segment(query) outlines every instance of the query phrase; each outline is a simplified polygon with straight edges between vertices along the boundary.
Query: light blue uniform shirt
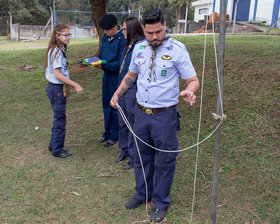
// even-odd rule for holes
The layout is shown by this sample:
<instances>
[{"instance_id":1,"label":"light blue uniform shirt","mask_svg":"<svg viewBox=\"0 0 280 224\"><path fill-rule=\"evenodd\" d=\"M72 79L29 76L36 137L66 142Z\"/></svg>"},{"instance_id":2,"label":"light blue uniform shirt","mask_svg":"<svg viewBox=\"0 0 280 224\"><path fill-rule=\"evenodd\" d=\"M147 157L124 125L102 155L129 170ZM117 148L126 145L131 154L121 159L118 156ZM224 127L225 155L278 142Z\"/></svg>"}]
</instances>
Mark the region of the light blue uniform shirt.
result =
<instances>
[{"instance_id":1,"label":"light blue uniform shirt","mask_svg":"<svg viewBox=\"0 0 280 224\"><path fill-rule=\"evenodd\" d=\"M66 77L69 79L69 65L67 59L66 53L63 50L56 47L52 53L51 57L50 55L50 51L49 49L48 56L48 66L46 67L46 71L45 75L47 80L52 83L57 84L64 84L64 83L54 77L54 71L56 68L60 68L60 72Z\"/></svg>"},{"instance_id":2,"label":"light blue uniform shirt","mask_svg":"<svg viewBox=\"0 0 280 224\"><path fill-rule=\"evenodd\" d=\"M149 75L149 68L152 54L152 50L147 41L145 40L137 44L134 49L129 69L133 73L138 73L137 87L138 89L136 96L138 104L148 108L156 108L167 107L175 105L178 103L179 91L179 75L183 79L189 79L195 77L196 73L192 64L187 50L184 44L170 37L162 46L160 46L156 53L155 64L155 81L153 75L150 82L148 81Z\"/></svg>"}]
</instances>

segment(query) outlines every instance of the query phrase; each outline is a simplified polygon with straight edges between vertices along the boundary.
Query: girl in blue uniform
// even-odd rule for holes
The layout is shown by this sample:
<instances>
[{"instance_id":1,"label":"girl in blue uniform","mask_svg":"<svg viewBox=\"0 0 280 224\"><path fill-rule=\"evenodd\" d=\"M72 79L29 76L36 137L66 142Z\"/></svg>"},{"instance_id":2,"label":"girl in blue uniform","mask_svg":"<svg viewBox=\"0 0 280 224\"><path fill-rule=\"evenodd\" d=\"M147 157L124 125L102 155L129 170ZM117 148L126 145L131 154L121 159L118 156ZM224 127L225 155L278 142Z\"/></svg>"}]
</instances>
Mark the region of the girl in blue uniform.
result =
<instances>
[{"instance_id":1,"label":"girl in blue uniform","mask_svg":"<svg viewBox=\"0 0 280 224\"><path fill-rule=\"evenodd\" d=\"M130 63L133 50L136 43L144 39L144 33L142 27L140 23L136 17L130 17L124 21L123 26L123 33L126 40L126 44L121 61L121 65L119 73L119 85L123 78L127 74ZM129 156L129 160L123 167L124 170L129 169L133 167L133 137L123 120L119 112L118 114L119 128L119 147L121 151L120 155L116 162L122 162L125 158ZM130 124L132 124L133 118L132 109L135 105L136 101L136 96L137 86L135 81L130 87L119 99L119 104L124 112L129 121Z\"/></svg>"},{"instance_id":2,"label":"girl in blue uniform","mask_svg":"<svg viewBox=\"0 0 280 224\"><path fill-rule=\"evenodd\" d=\"M69 158L72 154L68 152L64 148L64 143L66 127L66 116L65 112L66 108L66 99L63 92L63 84L68 84L72 90L76 92L80 95L84 92L82 87L77 83L69 79L69 65L66 53L68 43L69 44L71 36L69 27L65 25L59 24L55 26L52 34L46 54L45 60L46 78L49 82L47 86L46 91L52 107L54 113L54 117L53 126L51 132L51 139L49 145L49 150L52 154L53 157L64 158Z\"/></svg>"}]
</instances>

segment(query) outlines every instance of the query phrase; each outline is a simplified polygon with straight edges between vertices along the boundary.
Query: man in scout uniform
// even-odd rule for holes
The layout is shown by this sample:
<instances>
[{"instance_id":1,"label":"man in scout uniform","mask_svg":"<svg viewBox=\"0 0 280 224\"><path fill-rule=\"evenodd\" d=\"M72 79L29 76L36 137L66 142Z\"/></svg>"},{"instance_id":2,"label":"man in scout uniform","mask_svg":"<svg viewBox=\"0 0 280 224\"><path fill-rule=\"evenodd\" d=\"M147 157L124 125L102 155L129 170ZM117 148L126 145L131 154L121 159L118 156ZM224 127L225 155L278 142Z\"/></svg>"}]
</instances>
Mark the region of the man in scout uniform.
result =
<instances>
[{"instance_id":1,"label":"man in scout uniform","mask_svg":"<svg viewBox=\"0 0 280 224\"><path fill-rule=\"evenodd\" d=\"M102 136L95 141L98 143L105 142L104 146L108 147L116 143L118 139L118 117L116 109L112 108L110 105L110 100L117 88L118 82L118 77L121 60L122 53L125 46L126 41L122 33L120 28L117 23L117 19L114 15L108 14L101 19L99 23L100 27L104 30L105 34L102 39L100 53L98 57L102 60L106 60L108 62L102 65L102 69L104 72L102 83L102 101L104 117L104 127L105 131Z\"/></svg>"},{"instance_id":2,"label":"man in scout uniform","mask_svg":"<svg viewBox=\"0 0 280 224\"><path fill-rule=\"evenodd\" d=\"M143 16L143 26L146 39L135 46L133 53L129 70L110 102L113 107L116 107L119 98L134 81L138 77L137 85L138 89L136 96L137 102L134 108L134 133L147 143L154 147L169 151L174 151L178 150L178 142L176 134L178 123L178 116L177 105L179 95L192 106L195 102L196 97L194 94L199 88L199 82L187 51L183 44L170 37L166 36L166 24L160 9L148 9ZM154 210L150 217L151 221L157 222L161 222L165 217L167 210L171 203L170 192L175 170L176 160L178 152L165 152L157 151L137 140L144 168L148 189L147 199L153 201L154 205ZM136 191L133 197L127 201L125 205L127 209L132 209L136 208L141 204L146 201L146 191L145 184L139 156L136 150L134 150L134 163L136 186ZM179 93L179 76L186 81L187 86L186 89Z\"/></svg>"}]
</instances>

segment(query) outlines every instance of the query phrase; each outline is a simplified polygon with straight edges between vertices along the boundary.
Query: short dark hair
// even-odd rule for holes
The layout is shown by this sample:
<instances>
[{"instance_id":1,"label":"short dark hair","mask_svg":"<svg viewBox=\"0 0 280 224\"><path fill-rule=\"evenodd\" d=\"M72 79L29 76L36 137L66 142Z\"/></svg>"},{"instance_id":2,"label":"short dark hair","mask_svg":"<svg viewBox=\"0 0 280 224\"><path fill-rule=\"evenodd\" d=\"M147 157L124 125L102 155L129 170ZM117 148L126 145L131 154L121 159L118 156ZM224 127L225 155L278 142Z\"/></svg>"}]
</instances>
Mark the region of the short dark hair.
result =
<instances>
[{"instance_id":1,"label":"short dark hair","mask_svg":"<svg viewBox=\"0 0 280 224\"><path fill-rule=\"evenodd\" d=\"M164 18L162 13L160 9L156 8L153 8L146 10L143 15L142 20L143 25L145 26L147 24L154 24L160 22L162 23L160 24L164 24Z\"/></svg>"},{"instance_id":2,"label":"short dark hair","mask_svg":"<svg viewBox=\"0 0 280 224\"><path fill-rule=\"evenodd\" d=\"M145 38L144 32L142 27L140 23L136 17L131 17L123 21L126 23L127 31L127 39L126 48L128 48L129 44L132 42L130 41L134 41L138 39L140 40Z\"/></svg>"}]
</instances>

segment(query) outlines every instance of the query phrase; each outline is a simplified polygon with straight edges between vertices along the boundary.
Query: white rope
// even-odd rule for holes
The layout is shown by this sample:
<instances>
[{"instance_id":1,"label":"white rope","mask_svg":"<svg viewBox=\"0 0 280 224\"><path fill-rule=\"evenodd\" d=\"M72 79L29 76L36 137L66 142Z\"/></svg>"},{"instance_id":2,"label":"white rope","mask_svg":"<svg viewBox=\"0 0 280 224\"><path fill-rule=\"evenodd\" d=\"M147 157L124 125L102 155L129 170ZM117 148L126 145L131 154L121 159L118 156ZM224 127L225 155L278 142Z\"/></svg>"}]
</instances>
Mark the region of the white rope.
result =
<instances>
[{"instance_id":1,"label":"white rope","mask_svg":"<svg viewBox=\"0 0 280 224\"><path fill-rule=\"evenodd\" d=\"M214 48L215 56L216 68L217 80L218 88L219 96L221 104L221 111L222 115L224 115L223 110L223 106L221 93L221 89L219 75L218 61L217 56L216 44L215 37L214 28L214 24L213 13L212 16L212 30L213 38ZM212 0L211 1L212 3Z\"/></svg>"},{"instance_id":2,"label":"white rope","mask_svg":"<svg viewBox=\"0 0 280 224\"><path fill-rule=\"evenodd\" d=\"M191 215L189 223L191 224L192 222L193 217L195 200L196 193L196 189L197 173L198 167L199 149L199 142L201 125L202 115L203 96L204 90L204 85L205 67L206 55L207 37L207 33L208 17L207 15L206 20L205 36L204 45L204 49L203 62L203 66L201 82L201 90L200 105L199 122L198 126L197 139L197 149L196 153L195 170L193 188L193 197L192 204Z\"/></svg>"},{"instance_id":3,"label":"white rope","mask_svg":"<svg viewBox=\"0 0 280 224\"><path fill-rule=\"evenodd\" d=\"M209 135L199 142L195 144L183 149L175 150L170 151L157 148L145 142L136 135L130 125L128 126L129 123L123 112L121 107L117 104L117 107L120 113L124 115L125 116L122 116L123 119L128 128L135 138L136 138L144 144L158 151L171 153L178 152L182 152L190 149L196 147L196 146L201 144L208 139L214 134L221 124L222 122L222 120L218 123L216 127Z\"/></svg>"}]
</instances>

